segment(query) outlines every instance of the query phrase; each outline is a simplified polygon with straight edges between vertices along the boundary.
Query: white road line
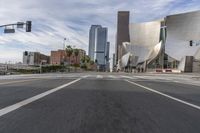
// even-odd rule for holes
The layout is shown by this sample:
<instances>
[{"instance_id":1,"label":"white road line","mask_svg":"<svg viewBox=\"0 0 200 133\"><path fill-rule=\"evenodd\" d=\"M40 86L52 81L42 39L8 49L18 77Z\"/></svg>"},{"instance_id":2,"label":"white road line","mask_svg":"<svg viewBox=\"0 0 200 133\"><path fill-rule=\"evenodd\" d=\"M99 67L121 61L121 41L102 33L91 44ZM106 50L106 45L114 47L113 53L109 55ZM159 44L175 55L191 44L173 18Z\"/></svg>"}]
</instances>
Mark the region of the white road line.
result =
<instances>
[{"instance_id":1,"label":"white road line","mask_svg":"<svg viewBox=\"0 0 200 133\"><path fill-rule=\"evenodd\" d=\"M116 79L117 77L113 75L108 75L109 78Z\"/></svg>"},{"instance_id":2,"label":"white road line","mask_svg":"<svg viewBox=\"0 0 200 133\"><path fill-rule=\"evenodd\" d=\"M41 80L39 79L30 79L32 80L28 79L30 80L25 80L13 81L0 83L0 85L4 85L8 84L19 83L30 81Z\"/></svg>"},{"instance_id":3,"label":"white road line","mask_svg":"<svg viewBox=\"0 0 200 133\"><path fill-rule=\"evenodd\" d=\"M125 76L121 75L122 78L132 79L136 79L134 78L129 76Z\"/></svg>"},{"instance_id":4,"label":"white road line","mask_svg":"<svg viewBox=\"0 0 200 133\"><path fill-rule=\"evenodd\" d=\"M96 79L97 78L103 78L103 76L101 75L97 75Z\"/></svg>"},{"instance_id":5,"label":"white road line","mask_svg":"<svg viewBox=\"0 0 200 133\"><path fill-rule=\"evenodd\" d=\"M194 108L200 110L200 106L198 106L196 105L182 100L174 97L161 92L155 90L145 86L138 84L134 82L128 81L130 80L124 80L130 83L145 89L147 90L155 93L163 96L173 100L184 104Z\"/></svg>"},{"instance_id":6,"label":"white road line","mask_svg":"<svg viewBox=\"0 0 200 133\"><path fill-rule=\"evenodd\" d=\"M4 108L2 109L0 109L0 117L8 113L13 111L26 105L31 103L44 97L55 92L64 88L79 81L80 80L82 79L80 78L78 79L77 79L68 83L55 88L42 93L27 99L12 105Z\"/></svg>"},{"instance_id":7,"label":"white road line","mask_svg":"<svg viewBox=\"0 0 200 133\"><path fill-rule=\"evenodd\" d=\"M91 75L85 75L83 76L81 77L83 78L87 78Z\"/></svg>"}]
</instances>

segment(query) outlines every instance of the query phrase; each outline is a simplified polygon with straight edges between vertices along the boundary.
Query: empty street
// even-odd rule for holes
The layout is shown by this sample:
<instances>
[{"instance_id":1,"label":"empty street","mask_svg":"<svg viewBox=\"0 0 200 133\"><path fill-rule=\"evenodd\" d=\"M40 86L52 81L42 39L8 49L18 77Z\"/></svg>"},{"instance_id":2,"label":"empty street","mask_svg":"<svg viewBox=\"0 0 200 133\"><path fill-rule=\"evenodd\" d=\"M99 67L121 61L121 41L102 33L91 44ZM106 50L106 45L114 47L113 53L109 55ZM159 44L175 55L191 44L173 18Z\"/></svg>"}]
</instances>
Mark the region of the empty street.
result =
<instances>
[{"instance_id":1,"label":"empty street","mask_svg":"<svg viewBox=\"0 0 200 133\"><path fill-rule=\"evenodd\" d=\"M149 75L139 75L99 73L78 73L74 74L53 74L41 75L11 76L3 77L0 81L0 133L42 133L46 132L51 133L127 133L175 133L179 132L184 133L200 133L200 88L198 85L194 85L178 82L173 80L173 75L159 75L155 76ZM156 79L152 77L160 77Z\"/></svg>"}]
</instances>

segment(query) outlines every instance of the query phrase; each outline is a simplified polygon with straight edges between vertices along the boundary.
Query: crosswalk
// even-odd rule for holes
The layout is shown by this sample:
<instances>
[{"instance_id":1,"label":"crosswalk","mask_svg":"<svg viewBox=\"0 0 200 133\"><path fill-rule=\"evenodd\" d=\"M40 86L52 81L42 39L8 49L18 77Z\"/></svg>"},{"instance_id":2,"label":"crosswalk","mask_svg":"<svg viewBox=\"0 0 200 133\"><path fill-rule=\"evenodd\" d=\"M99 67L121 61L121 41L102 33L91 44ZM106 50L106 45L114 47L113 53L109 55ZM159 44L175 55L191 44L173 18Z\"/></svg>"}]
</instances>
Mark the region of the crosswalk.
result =
<instances>
[{"instance_id":1,"label":"crosswalk","mask_svg":"<svg viewBox=\"0 0 200 133\"><path fill-rule=\"evenodd\" d=\"M174 82L177 80L171 79L167 79L162 77L148 76L144 76L128 75L109 75L105 74L107 75L103 75L97 74L99 75L85 75L80 77L84 79L95 80L131 80L138 81L153 82L151 81L158 82Z\"/></svg>"},{"instance_id":2,"label":"crosswalk","mask_svg":"<svg viewBox=\"0 0 200 133\"><path fill-rule=\"evenodd\" d=\"M119 75L84 75L86 76L82 76L82 78L91 79L96 79L111 80L121 80L125 79L136 80L146 80L141 77L140 77L136 76L138 77L133 76Z\"/></svg>"},{"instance_id":3,"label":"crosswalk","mask_svg":"<svg viewBox=\"0 0 200 133\"><path fill-rule=\"evenodd\" d=\"M151 81L158 82L170 82L183 83L187 83L199 84L199 81L190 80L186 79L179 78L172 76L154 75L135 75L121 74L97 73L72 73L64 74L58 73L56 74L42 74L24 75L14 75L4 76L0 76L0 82L4 80L22 80L41 79L75 79L79 78L93 80L131 80L138 81L153 82Z\"/></svg>"}]
</instances>

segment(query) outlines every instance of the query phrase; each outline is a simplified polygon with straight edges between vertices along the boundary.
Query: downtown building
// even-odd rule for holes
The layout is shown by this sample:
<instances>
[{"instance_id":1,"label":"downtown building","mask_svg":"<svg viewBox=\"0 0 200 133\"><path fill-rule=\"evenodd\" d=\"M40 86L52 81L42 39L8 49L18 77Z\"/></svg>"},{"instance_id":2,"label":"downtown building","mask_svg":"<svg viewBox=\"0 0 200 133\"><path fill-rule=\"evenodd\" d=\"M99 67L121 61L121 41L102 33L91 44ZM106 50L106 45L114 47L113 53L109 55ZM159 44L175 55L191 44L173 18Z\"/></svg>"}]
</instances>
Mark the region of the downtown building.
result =
<instances>
[{"instance_id":1,"label":"downtown building","mask_svg":"<svg viewBox=\"0 0 200 133\"><path fill-rule=\"evenodd\" d=\"M118 12L117 21L117 28L116 43L115 50L116 48L115 54L116 52L115 57L116 55L115 60L116 64L114 65L117 65L119 60L120 59L121 59L125 52L124 48L123 47L123 42L130 42L129 27L129 18L130 14L129 11L120 11Z\"/></svg>"},{"instance_id":2,"label":"downtown building","mask_svg":"<svg viewBox=\"0 0 200 133\"><path fill-rule=\"evenodd\" d=\"M122 70L128 66L136 68L139 70L153 71L168 72L200 72L200 11L194 11L196 12L191 12L173 15L169 15L162 19L150 22L139 23L135 23L129 24L129 28L130 42L126 41L122 43L122 48L125 52L119 60L118 63L118 69Z\"/></svg>"},{"instance_id":3,"label":"downtown building","mask_svg":"<svg viewBox=\"0 0 200 133\"><path fill-rule=\"evenodd\" d=\"M92 25L90 29L89 38L89 47L88 52L89 50L89 56L91 59L92 60L97 64L99 68L105 70L108 62L109 60L108 61L109 55L110 43L107 42L107 35L108 31L107 28L103 27L99 25Z\"/></svg>"},{"instance_id":4,"label":"downtown building","mask_svg":"<svg viewBox=\"0 0 200 133\"><path fill-rule=\"evenodd\" d=\"M37 66L41 64L49 64L50 62L50 56L45 55L40 53L41 52L34 52L26 51L24 52L23 53L23 63L24 65Z\"/></svg>"},{"instance_id":5,"label":"downtown building","mask_svg":"<svg viewBox=\"0 0 200 133\"><path fill-rule=\"evenodd\" d=\"M50 62L51 65L56 65L69 64L73 65L77 64L81 64L81 60L86 54L85 50L79 49L78 48L79 52L77 56L74 54L74 51L70 57L69 57L66 51L64 50L51 51Z\"/></svg>"}]
</instances>

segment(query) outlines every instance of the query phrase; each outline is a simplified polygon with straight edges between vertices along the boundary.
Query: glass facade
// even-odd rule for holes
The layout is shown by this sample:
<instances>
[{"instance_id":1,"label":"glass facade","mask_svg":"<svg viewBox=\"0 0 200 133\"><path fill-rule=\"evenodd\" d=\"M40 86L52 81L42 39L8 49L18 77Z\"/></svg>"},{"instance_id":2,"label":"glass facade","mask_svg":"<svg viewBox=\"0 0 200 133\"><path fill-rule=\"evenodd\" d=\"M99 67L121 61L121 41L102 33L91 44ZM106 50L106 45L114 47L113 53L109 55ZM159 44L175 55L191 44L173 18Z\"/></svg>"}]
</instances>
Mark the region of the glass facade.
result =
<instances>
[{"instance_id":1,"label":"glass facade","mask_svg":"<svg viewBox=\"0 0 200 133\"><path fill-rule=\"evenodd\" d=\"M101 26L99 25L92 25L90 29L89 36L89 45L88 54L92 61L93 60L94 62L95 59L94 58L95 44L95 32L96 28L101 28Z\"/></svg>"},{"instance_id":2,"label":"glass facade","mask_svg":"<svg viewBox=\"0 0 200 133\"><path fill-rule=\"evenodd\" d=\"M105 59L106 55L106 51L107 37L107 28L98 27L97 29L96 27L95 34L95 39L96 37L95 44L95 49L94 58L96 62L100 65L105 65L106 63L106 57Z\"/></svg>"}]
</instances>

